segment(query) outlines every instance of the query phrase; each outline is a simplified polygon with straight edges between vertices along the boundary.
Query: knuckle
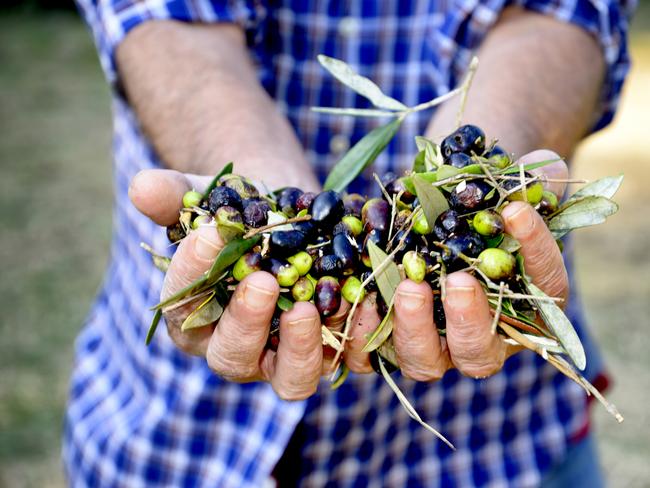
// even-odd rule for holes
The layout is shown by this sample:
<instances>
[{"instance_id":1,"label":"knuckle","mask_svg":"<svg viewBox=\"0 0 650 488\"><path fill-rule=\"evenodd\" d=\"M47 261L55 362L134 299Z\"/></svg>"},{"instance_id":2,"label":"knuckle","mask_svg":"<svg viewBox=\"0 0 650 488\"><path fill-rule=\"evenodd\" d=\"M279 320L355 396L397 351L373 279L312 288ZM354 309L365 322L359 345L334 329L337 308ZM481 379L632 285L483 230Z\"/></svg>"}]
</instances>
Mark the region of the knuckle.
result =
<instances>
[{"instance_id":1,"label":"knuckle","mask_svg":"<svg viewBox=\"0 0 650 488\"><path fill-rule=\"evenodd\" d=\"M437 368L432 369L428 369L416 366L408 365L404 365L401 369L403 375L413 380L420 382L432 382L439 381L442 377L444 373Z\"/></svg>"},{"instance_id":2,"label":"knuckle","mask_svg":"<svg viewBox=\"0 0 650 488\"><path fill-rule=\"evenodd\" d=\"M360 374L364 374L371 373L373 370L368 358L367 356L365 359L359 358L353 358L347 355L345 362L347 366L353 373Z\"/></svg>"},{"instance_id":3,"label":"knuckle","mask_svg":"<svg viewBox=\"0 0 650 488\"><path fill-rule=\"evenodd\" d=\"M316 393L317 389L317 384L312 384L308 385L301 386L293 385L288 385L275 388L276 394L282 399L286 401L297 401L304 400L310 397Z\"/></svg>"},{"instance_id":4,"label":"knuckle","mask_svg":"<svg viewBox=\"0 0 650 488\"><path fill-rule=\"evenodd\" d=\"M463 363L459 368L459 369L463 375L477 379L487 378L497 373L501 370L503 363L495 360L483 363L475 362L477 363Z\"/></svg>"}]
</instances>

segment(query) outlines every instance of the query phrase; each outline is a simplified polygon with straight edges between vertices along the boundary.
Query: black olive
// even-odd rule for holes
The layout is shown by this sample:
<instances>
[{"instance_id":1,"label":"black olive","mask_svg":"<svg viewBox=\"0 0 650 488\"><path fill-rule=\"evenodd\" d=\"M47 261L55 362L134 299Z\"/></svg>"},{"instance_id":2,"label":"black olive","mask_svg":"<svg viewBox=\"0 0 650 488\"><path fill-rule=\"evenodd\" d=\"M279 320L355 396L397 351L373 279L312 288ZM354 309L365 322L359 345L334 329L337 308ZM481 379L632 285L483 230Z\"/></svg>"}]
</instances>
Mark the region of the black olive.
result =
<instances>
[{"instance_id":1,"label":"black olive","mask_svg":"<svg viewBox=\"0 0 650 488\"><path fill-rule=\"evenodd\" d=\"M469 230L468 232L450 237L444 242L445 247L442 252L442 260L445 265L448 272L452 272L468 266L470 266L458 255L462 253L465 257L476 258L486 247L485 243L478 233Z\"/></svg>"},{"instance_id":2,"label":"black olive","mask_svg":"<svg viewBox=\"0 0 650 488\"><path fill-rule=\"evenodd\" d=\"M341 289L338 281L335 277L329 276L323 276L318 281L316 285L314 299L316 307L322 317L329 317L337 312L341 304Z\"/></svg>"},{"instance_id":3,"label":"black olive","mask_svg":"<svg viewBox=\"0 0 650 488\"><path fill-rule=\"evenodd\" d=\"M243 208L242 199L238 193L231 188L224 186L218 186L212 190L209 196L209 209L214 215L220 207L227 206L232 207L242 212Z\"/></svg>"},{"instance_id":4,"label":"black olive","mask_svg":"<svg viewBox=\"0 0 650 488\"><path fill-rule=\"evenodd\" d=\"M292 255L306 247L307 241L307 237L303 232L296 230L283 230L279 231L271 232L270 245L270 249L275 256L284 257Z\"/></svg>"},{"instance_id":5,"label":"black olive","mask_svg":"<svg viewBox=\"0 0 650 488\"><path fill-rule=\"evenodd\" d=\"M351 242L350 238L345 233L341 233L334 236L332 240L332 252L337 257L341 264L342 272L345 276L354 273L358 262L359 252L357 246Z\"/></svg>"},{"instance_id":6,"label":"black olive","mask_svg":"<svg viewBox=\"0 0 650 488\"><path fill-rule=\"evenodd\" d=\"M455 234L462 233L470 229L465 217L459 214L456 210L448 209L439 215L434 226L434 234L439 241L442 241Z\"/></svg>"},{"instance_id":7,"label":"black olive","mask_svg":"<svg viewBox=\"0 0 650 488\"><path fill-rule=\"evenodd\" d=\"M333 254L326 254L316 259L311 270L311 274L316 277L320 277L329 275L332 276L339 276L343 270L343 266L339 258Z\"/></svg>"},{"instance_id":8,"label":"black olive","mask_svg":"<svg viewBox=\"0 0 650 488\"><path fill-rule=\"evenodd\" d=\"M309 213L312 217L311 221L319 228L324 231L330 231L336 223L340 221L343 216L344 210L343 202L337 192L331 191L325 191L317 195L310 206Z\"/></svg>"}]
</instances>

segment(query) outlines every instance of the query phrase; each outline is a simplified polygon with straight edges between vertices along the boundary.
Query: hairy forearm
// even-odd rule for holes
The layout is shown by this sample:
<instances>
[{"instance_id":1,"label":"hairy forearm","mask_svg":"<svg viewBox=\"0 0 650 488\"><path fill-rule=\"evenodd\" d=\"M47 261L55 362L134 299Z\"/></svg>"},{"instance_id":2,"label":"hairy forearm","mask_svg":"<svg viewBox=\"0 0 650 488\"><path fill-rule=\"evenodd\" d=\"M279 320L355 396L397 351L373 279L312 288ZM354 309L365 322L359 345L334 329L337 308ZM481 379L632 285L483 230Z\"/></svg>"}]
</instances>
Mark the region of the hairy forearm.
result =
<instances>
[{"instance_id":1,"label":"hairy forearm","mask_svg":"<svg viewBox=\"0 0 650 488\"><path fill-rule=\"evenodd\" d=\"M134 108L144 132L166 166L181 171L212 175L229 160L236 161L238 173L264 180L271 187L293 185L316 189L317 184L293 131L286 119L277 111L271 100L259 84L240 29L234 25L224 24L211 25L185 24L169 21L155 21L145 23L132 31L118 48L117 61L121 79L130 103Z\"/></svg>"},{"instance_id":2,"label":"hairy forearm","mask_svg":"<svg viewBox=\"0 0 650 488\"><path fill-rule=\"evenodd\" d=\"M468 96L462 122L477 124L485 130L489 139L498 138L505 149L518 155L541 147L553 150L564 157L569 157L579 141L593 124L597 100L602 84L604 69L603 56L595 39L579 28L541 15L510 8L505 13L479 49L479 68ZM458 106L458 100L451 100L436 113L427 131L429 136L437 139L453 130Z\"/></svg>"}]
</instances>

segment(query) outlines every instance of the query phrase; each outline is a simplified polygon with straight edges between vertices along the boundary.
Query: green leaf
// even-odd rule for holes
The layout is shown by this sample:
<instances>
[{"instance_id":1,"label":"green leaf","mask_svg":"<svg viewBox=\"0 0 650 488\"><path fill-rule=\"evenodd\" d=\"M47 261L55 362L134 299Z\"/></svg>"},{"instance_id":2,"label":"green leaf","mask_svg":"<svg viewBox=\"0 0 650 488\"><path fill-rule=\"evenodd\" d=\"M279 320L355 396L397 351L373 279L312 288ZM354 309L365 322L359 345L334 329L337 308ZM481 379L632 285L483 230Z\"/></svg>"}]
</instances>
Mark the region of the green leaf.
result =
<instances>
[{"instance_id":1,"label":"green leaf","mask_svg":"<svg viewBox=\"0 0 650 488\"><path fill-rule=\"evenodd\" d=\"M422 173L426 171L425 160L425 151L423 150L419 152L418 153L414 160L412 171L415 173Z\"/></svg>"},{"instance_id":2,"label":"green leaf","mask_svg":"<svg viewBox=\"0 0 650 488\"><path fill-rule=\"evenodd\" d=\"M524 165L524 171L528 171L542 167L561 160L563 158L556 158L533 163L531 163ZM512 174L520 174L520 165L515 163L512 165L508 167L503 170L498 171L494 171L495 174L501 174L505 175Z\"/></svg>"},{"instance_id":3,"label":"green leaf","mask_svg":"<svg viewBox=\"0 0 650 488\"><path fill-rule=\"evenodd\" d=\"M155 267L164 273L166 273L171 262L171 258L156 253L150 246L143 242L139 245L146 251L150 254L153 263Z\"/></svg>"},{"instance_id":4,"label":"green leaf","mask_svg":"<svg viewBox=\"0 0 650 488\"><path fill-rule=\"evenodd\" d=\"M283 311L288 311L292 309L294 305L294 302L293 302L289 299L281 295L278 298L276 305Z\"/></svg>"},{"instance_id":5,"label":"green leaf","mask_svg":"<svg viewBox=\"0 0 650 488\"><path fill-rule=\"evenodd\" d=\"M497 246L501 249L508 252L513 253L517 251L522 247L519 241L513 237L507 234L502 234L503 238L502 242Z\"/></svg>"},{"instance_id":6,"label":"green leaf","mask_svg":"<svg viewBox=\"0 0 650 488\"><path fill-rule=\"evenodd\" d=\"M583 346L573 326L562 310L553 301L541 300L534 300L542 318L547 326L553 333L574 363L580 370L584 370L586 366L586 358ZM532 295L542 298L547 298L546 294L532 283L527 282L528 292Z\"/></svg>"},{"instance_id":7,"label":"green leaf","mask_svg":"<svg viewBox=\"0 0 650 488\"><path fill-rule=\"evenodd\" d=\"M394 112L382 110L370 109L342 108L320 107L312 107L311 110L318 113L325 113L335 115L362 117L384 117L389 116L393 117L398 115Z\"/></svg>"},{"instance_id":8,"label":"green leaf","mask_svg":"<svg viewBox=\"0 0 650 488\"><path fill-rule=\"evenodd\" d=\"M212 191L216 186L219 179L224 175L232 173L234 165L233 162L228 162L222 169L213 179L206 189L203 194L203 199L207 199Z\"/></svg>"},{"instance_id":9,"label":"green leaf","mask_svg":"<svg viewBox=\"0 0 650 488\"><path fill-rule=\"evenodd\" d=\"M604 222L607 217L615 213L618 209L618 205L607 198L599 196L587 196L577 200L573 201L570 206L566 207L548 221L548 227L552 232L556 239L560 238L572 230L578 228L596 225Z\"/></svg>"},{"instance_id":10,"label":"green leaf","mask_svg":"<svg viewBox=\"0 0 650 488\"><path fill-rule=\"evenodd\" d=\"M145 345L149 345L157 329L159 323L162 317L162 310L158 308L155 312L151 323L147 333L145 341Z\"/></svg>"},{"instance_id":11,"label":"green leaf","mask_svg":"<svg viewBox=\"0 0 650 488\"><path fill-rule=\"evenodd\" d=\"M432 229L437 218L440 214L450 208L446 198L438 188L433 186L425 181L418 175L413 175L412 181L423 212L429 226Z\"/></svg>"},{"instance_id":12,"label":"green leaf","mask_svg":"<svg viewBox=\"0 0 650 488\"><path fill-rule=\"evenodd\" d=\"M580 189L569 198L561 207L567 207L575 202L575 201L583 199L584 197L595 196L611 199L617 191L622 183L624 176L620 175L615 177L607 177L591 182Z\"/></svg>"},{"instance_id":13,"label":"green leaf","mask_svg":"<svg viewBox=\"0 0 650 488\"><path fill-rule=\"evenodd\" d=\"M346 364L342 363L339 374L330 387L333 391L337 389L344 383L348 376L350 371Z\"/></svg>"},{"instance_id":14,"label":"green leaf","mask_svg":"<svg viewBox=\"0 0 650 488\"><path fill-rule=\"evenodd\" d=\"M358 74L346 63L340 60L323 55L318 55L318 60L320 64L341 82L363 96L367 98L377 107L390 110L395 110L400 111L408 108L402 103L389 96L385 95L377 85L369 79Z\"/></svg>"},{"instance_id":15,"label":"green leaf","mask_svg":"<svg viewBox=\"0 0 650 488\"><path fill-rule=\"evenodd\" d=\"M401 123L401 119L396 119L387 124L376 128L365 136L352 147L334 167L330 173L324 185L324 190L334 190L339 192L344 190L363 170L371 164L388 144L397 131Z\"/></svg>"},{"instance_id":16,"label":"green leaf","mask_svg":"<svg viewBox=\"0 0 650 488\"><path fill-rule=\"evenodd\" d=\"M362 352L370 352L380 347L388 338L391 334L393 329L393 311L391 306L389 311L368 339L366 344L362 350Z\"/></svg>"},{"instance_id":17,"label":"green leaf","mask_svg":"<svg viewBox=\"0 0 650 488\"><path fill-rule=\"evenodd\" d=\"M190 314L186 318L181 326L181 330L184 331L209 325L218 320L223 312L223 307L218 302L213 293L209 295L207 299L203 302Z\"/></svg>"},{"instance_id":18,"label":"green leaf","mask_svg":"<svg viewBox=\"0 0 650 488\"><path fill-rule=\"evenodd\" d=\"M416 136L415 141L419 151L424 151L424 164L426 172L436 169L444 163L437 144L427 138L420 136Z\"/></svg>"},{"instance_id":19,"label":"green leaf","mask_svg":"<svg viewBox=\"0 0 650 488\"><path fill-rule=\"evenodd\" d=\"M151 308L154 310L160 310L181 300L194 294L199 293L210 287L207 284L207 276L204 275L193 282Z\"/></svg>"},{"instance_id":20,"label":"green leaf","mask_svg":"<svg viewBox=\"0 0 650 488\"><path fill-rule=\"evenodd\" d=\"M219 253L207 275L208 282L211 282L218 278L226 271L228 267L234 264L238 259L255 245L261 239L259 234L248 239L236 238L227 243Z\"/></svg>"},{"instance_id":21,"label":"green leaf","mask_svg":"<svg viewBox=\"0 0 650 488\"><path fill-rule=\"evenodd\" d=\"M392 303L395 292L400 282L400 276L398 267L391 258L375 244L371 241L368 241L368 252L371 262L373 271L377 285L382 296L387 304Z\"/></svg>"}]
</instances>

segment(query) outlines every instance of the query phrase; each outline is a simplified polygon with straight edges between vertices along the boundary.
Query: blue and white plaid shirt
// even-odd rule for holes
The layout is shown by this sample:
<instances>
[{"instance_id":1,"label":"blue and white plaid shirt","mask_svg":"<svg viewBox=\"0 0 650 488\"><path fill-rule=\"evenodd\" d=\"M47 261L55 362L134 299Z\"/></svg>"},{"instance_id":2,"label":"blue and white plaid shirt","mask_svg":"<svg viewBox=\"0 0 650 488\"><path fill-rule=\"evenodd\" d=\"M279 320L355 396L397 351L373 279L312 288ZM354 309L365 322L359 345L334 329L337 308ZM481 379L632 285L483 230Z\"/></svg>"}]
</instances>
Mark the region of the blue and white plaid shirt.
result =
<instances>
[{"instance_id":1,"label":"blue and white plaid shirt","mask_svg":"<svg viewBox=\"0 0 650 488\"><path fill-rule=\"evenodd\" d=\"M290 465L305 486L536 486L544 472L564 457L571 441L587 424L586 400L580 389L532 353L522 352L508 360L502 372L486 380L473 380L450 370L438 384L420 384L399 378L398 384L424 418L451 439L459 450L453 452L410 419L380 376L351 376L341 388L332 392L326 382L309 401L286 402L279 399L268 384L233 384L216 377L201 358L188 357L176 349L165 333L158 333L149 348L143 344L151 314L148 308L158 300L163 278L138 245L142 240L161 250L168 246L163 231L137 212L127 198L128 183L139 170L160 166L129 104L120 96L113 56L116 47L132 28L150 19L173 19L189 22L236 22L246 29L250 47L258 60L260 81L294 126L321 180L339 157L333 150L355 142L379 122L369 119L339 118L310 112L309 106L365 107L368 103L333 80L315 61L320 52L347 61L361 73L374 79L388 94L412 106L454 88L474 51L506 5L516 4L579 25L600 39L608 68L595 130L610 122L628 66L626 33L631 6L612 0L477 0L291 1L266 2L189 0L78 0L92 30L107 77L114 87L115 206L112 257L104 284L78 341L66 420L64 459L72 486L168 486L263 487L298 426L301 458ZM374 171L405 168L414 158L413 136L423 133L430 113L408 118L394 141L376 163ZM600 365L582 325L576 298L570 311L588 346L592 377Z\"/></svg>"}]
</instances>

